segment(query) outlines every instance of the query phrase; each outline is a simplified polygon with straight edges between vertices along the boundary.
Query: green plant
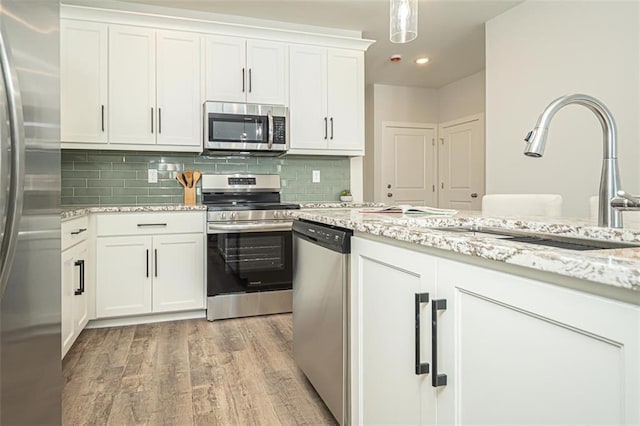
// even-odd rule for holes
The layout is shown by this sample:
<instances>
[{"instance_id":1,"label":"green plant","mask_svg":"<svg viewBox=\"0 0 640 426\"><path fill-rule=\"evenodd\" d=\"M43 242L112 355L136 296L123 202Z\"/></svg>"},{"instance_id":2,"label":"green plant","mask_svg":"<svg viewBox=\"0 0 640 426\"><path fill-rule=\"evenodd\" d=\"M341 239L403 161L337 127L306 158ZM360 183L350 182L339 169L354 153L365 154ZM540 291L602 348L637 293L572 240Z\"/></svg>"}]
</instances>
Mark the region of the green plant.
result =
<instances>
[{"instance_id":1,"label":"green plant","mask_svg":"<svg viewBox=\"0 0 640 426\"><path fill-rule=\"evenodd\" d=\"M350 196L351 194L350 190L346 189L341 191L340 196Z\"/></svg>"}]
</instances>

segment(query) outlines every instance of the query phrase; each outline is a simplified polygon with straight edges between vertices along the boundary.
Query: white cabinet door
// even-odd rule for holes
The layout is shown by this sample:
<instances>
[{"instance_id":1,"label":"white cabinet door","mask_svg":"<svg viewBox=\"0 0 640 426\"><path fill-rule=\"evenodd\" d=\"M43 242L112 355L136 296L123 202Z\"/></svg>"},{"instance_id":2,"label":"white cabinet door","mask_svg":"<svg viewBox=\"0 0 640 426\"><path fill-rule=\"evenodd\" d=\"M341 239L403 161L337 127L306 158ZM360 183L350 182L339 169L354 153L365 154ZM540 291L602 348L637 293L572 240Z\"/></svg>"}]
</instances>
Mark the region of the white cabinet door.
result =
<instances>
[{"instance_id":1,"label":"white cabinet door","mask_svg":"<svg viewBox=\"0 0 640 426\"><path fill-rule=\"evenodd\" d=\"M69 249L62 253L61 300L61 336L62 352L61 356L64 357L74 341L74 331L73 304L74 292L77 288L77 269L74 265L75 259L73 250Z\"/></svg>"},{"instance_id":2,"label":"white cabinet door","mask_svg":"<svg viewBox=\"0 0 640 426\"><path fill-rule=\"evenodd\" d=\"M152 247L152 236L132 236L130 237L102 237L97 239L96 308L96 317L101 318L150 313L152 308L152 272L153 268Z\"/></svg>"},{"instance_id":3,"label":"white cabinet door","mask_svg":"<svg viewBox=\"0 0 640 426\"><path fill-rule=\"evenodd\" d=\"M416 374L416 346L421 364L430 364L430 306L425 297L416 304L416 295L427 294L432 298L435 288L435 260L422 254L359 238L352 238L352 250L351 315L351 392L352 424L400 424L413 425L434 423L436 412L436 394L431 385L431 375L427 372ZM420 346L416 340L417 317L420 325Z\"/></svg>"},{"instance_id":4,"label":"white cabinet door","mask_svg":"<svg viewBox=\"0 0 640 426\"><path fill-rule=\"evenodd\" d=\"M247 102L252 103L276 105L286 105L286 93L287 73L286 58L287 49L286 45L282 43L253 40L246 41L247 66L247 85L246 98Z\"/></svg>"},{"instance_id":5,"label":"white cabinet door","mask_svg":"<svg viewBox=\"0 0 640 426\"><path fill-rule=\"evenodd\" d=\"M109 29L109 138L111 144L155 144L156 138L156 91L155 30L138 27L111 25Z\"/></svg>"},{"instance_id":6,"label":"white cabinet door","mask_svg":"<svg viewBox=\"0 0 640 426\"><path fill-rule=\"evenodd\" d=\"M482 424L501 425L536 424L640 424L640 311L638 307L541 282L447 260L440 260L438 264L438 293L448 301L448 308L441 316L440 344L444 346L440 356L441 371L448 374L449 383L438 391L438 423L468 425Z\"/></svg>"},{"instance_id":7,"label":"white cabinet door","mask_svg":"<svg viewBox=\"0 0 640 426\"><path fill-rule=\"evenodd\" d=\"M153 312L162 312L198 309L204 309L204 243L202 234L188 234L184 235L153 236L154 260L153 287Z\"/></svg>"},{"instance_id":8,"label":"white cabinet door","mask_svg":"<svg viewBox=\"0 0 640 426\"><path fill-rule=\"evenodd\" d=\"M62 19L60 30L61 45L60 49L61 61L60 66L61 112L61 142L107 143L107 24Z\"/></svg>"},{"instance_id":9,"label":"white cabinet door","mask_svg":"<svg viewBox=\"0 0 640 426\"><path fill-rule=\"evenodd\" d=\"M327 147L329 126L327 112L327 49L310 46L290 46L289 53L289 95L290 117L290 146L292 150L323 149Z\"/></svg>"},{"instance_id":10,"label":"white cabinet door","mask_svg":"<svg viewBox=\"0 0 640 426\"><path fill-rule=\"evenodd\" d=\"M202 114L200 87L200 36L192 33L169 31L158 31L157 36L157 121L157 144L166 145L200 146L200 125Z\"/></svg>"},{"instance_id":11,"label":"white cabinet door","mask_svg":"<svg viewBox=\"0 0 640 426\"><path fill-rule=\"evenodd\" d=\"M328 74L327 84L328 94L329 137L327 146L331 150L364 150L364 52L338 49L329 49L327 58Z\"/></svg>"},{"instance_id":12,"label":"white cabinet door","mask_svg":"<svg viewBox=\"0 0 640 426\"><path fill-rule=\"evenodd\" d=\"M244 39L235 37L207 36L206 41L205 56L206 54L205 74L206 99L210 101L235 102L245 102L246 96L248 71L245 64L246 59L246 43Z\"/></svg>"}]
</instances>

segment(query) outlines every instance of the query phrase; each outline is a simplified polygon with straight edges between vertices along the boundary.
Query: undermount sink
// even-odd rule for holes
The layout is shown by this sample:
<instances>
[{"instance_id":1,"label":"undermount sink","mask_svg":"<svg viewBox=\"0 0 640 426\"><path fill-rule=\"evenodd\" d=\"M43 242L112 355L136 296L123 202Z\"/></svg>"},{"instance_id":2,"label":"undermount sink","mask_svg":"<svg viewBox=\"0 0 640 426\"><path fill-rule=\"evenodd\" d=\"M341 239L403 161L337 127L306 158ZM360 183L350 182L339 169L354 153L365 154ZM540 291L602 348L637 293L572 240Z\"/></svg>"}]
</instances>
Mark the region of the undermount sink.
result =
<instances>
[{"instance_id":1,"label":"undermount sink","mask_svg":"<svg viewBox=\"0 0 640 426\"><path fill-rule=\"evenodd\" d=\"M598 240L586 238L553 235L549 234L488 227L474 226L454 226L450 227L441 227L429 228L434 230L458 233L466 233L476 236L490 237L503 240L531 244L548 246L565 249L582 251L591 250L614 249L625 248L640 247L640 243L631 243L614 241Z\"/></svg>"}]
</instances>

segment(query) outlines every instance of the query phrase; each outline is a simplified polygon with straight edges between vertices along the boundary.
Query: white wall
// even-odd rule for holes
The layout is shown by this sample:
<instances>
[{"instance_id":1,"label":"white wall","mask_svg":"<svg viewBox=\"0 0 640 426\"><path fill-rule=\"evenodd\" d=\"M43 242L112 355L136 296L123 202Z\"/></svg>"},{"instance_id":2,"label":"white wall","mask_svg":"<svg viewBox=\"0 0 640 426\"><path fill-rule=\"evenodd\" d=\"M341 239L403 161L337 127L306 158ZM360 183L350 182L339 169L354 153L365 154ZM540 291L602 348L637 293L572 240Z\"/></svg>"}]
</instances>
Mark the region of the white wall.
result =
<instances>
[{"instance_id":1,"label":"white wall","mask_svg":"<svg viewBox=\"0 0 640 426\"><path fill-rule=\"evenodd\" d=\"M364 200L369 201L375 200L374 189L380 191L381 179L382 123L384 121L431 123L437 123L438 115L438 94L436 89L374 84L368 87L365 93L365 117L366 129L373 133L373 137L366 136L366 141L364 163Z\"/></svg>"},{"instance_id":2,"label":"white wall","mask_svg":"<svg viewBox=\"0 0 640 426\"><path fill-rule=\"evenodd\" d=\"M449 84L438 89L438 118L440 123L446 122L472 115L485 112L485 72L482 71Z\"/></svg>"},{"instance_id":3,"label":"white wall","mask_svg":"<svg viewBox=\"0 0 640 426\"><path fill-rule=\"evenodd\" d=\"M542 159L533 159L523 155L523 137L534 125L540 113L551 100L568 93L581 92L594 96L604 102L612 112L618 125L619 158L623 190L637 193L640 181L639 165L640 71L639 2L570 2L558 1L548 2L528 1L511 9L488 22L486 26L486 152L487 193L560 193L564 198L564 216L588 216L588 196L597 194L602 160L602 133L596 117L583 106L570 106L557 114L550 127L546 152Z\"/></svg>"}]
</instances>

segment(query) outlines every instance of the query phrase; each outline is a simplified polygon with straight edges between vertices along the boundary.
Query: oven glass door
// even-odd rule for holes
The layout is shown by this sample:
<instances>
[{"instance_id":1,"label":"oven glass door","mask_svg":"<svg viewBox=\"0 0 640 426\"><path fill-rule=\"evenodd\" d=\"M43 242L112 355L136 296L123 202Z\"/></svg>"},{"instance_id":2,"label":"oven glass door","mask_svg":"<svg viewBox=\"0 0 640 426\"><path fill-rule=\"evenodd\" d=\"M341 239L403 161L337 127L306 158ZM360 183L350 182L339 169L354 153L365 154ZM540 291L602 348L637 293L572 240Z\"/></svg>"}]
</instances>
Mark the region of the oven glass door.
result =
<instances>
[{"instance_id":1,"label":"oven glass door","mask_svg":"<svg viewBox=\"0 0 640 426\"><path fill-rule=\"evenodd\" d=\"M244 115L216 113L208 113L209 138L209 142L230 142L253 143L267 143L268 139L268 117L259 115Z\"/></svg>"},{"instance_id":2,"label":"oven glass door","mask_svg":"<svg viewBox=\"0 0 640 426\"><path fill-rule=\"evenodd\" d=\"M292 289L292 231L275 231L273 232L254 232L207 234L207 278L208 296L223 294L288 289Z\"/></svg>"}]
</instances>

